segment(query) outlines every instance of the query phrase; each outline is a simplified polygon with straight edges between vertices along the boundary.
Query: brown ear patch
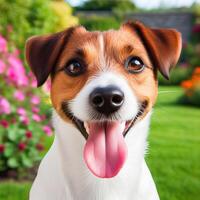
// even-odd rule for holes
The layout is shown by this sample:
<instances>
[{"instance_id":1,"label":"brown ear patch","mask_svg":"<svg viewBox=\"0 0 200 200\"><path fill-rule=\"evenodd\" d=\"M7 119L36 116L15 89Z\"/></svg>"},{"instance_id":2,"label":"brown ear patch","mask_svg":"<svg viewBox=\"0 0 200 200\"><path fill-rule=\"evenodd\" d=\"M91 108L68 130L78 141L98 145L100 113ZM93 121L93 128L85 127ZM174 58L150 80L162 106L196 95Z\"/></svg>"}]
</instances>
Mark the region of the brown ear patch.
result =
<instances>
[{"instance_id":1,"label":"brown ear patch","mask_svg":"<svg viewBox=\"0 0 200 200\"><path fill-rule=\"evenodd\" d=\"M38 36L32 37L26 41L26 59L29 65L37 80L37 86L41 86L46 80L51 72L53 71L53 67L55 66L60 54L67 43L75 28L73 27L68 29L61 32L50 35L44 36Z\"/></svg>"},{"instance_id":2,"label":"brown ear patch","mask_svg":"<svg viewBox=\"0 0 200 200\"><path fill-rule=\"evenodd\" d=\"M158 68L163 76L167 79L169 79L169 73L171 69L177 62L179 58L181 51L182 43L181 36L179 32L173 29L158 29L150 28L144 25L140 22L136 21L137 22L129 22L123 25L126 26L131 27L138 35L146 48L153 65L154 66Z\"/></svg>"}]
</instances>

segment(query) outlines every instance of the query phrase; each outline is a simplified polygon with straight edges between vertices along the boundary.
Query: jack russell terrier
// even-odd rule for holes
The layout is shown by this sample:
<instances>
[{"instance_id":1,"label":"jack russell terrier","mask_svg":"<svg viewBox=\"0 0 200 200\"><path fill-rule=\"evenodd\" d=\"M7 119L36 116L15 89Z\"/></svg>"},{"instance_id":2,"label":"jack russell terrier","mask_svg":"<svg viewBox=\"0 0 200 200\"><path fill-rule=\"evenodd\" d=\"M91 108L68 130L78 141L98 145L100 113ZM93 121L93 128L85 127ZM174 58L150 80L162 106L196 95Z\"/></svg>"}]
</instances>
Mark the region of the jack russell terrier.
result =
<instances>
[{"instance_id":1,"label":"jack russell terrier","mask_svg":"<svg viewBox=\"0 0 200 200\"><path fill-rule=\"evenodd\" d=\"M172 29L154 29L146 26L139 21L124 23L119 30L111 30L103 32L89 32L83 26L71 27L61 32L45 36L36 36L29 39L26 44L26 58L37 80L38 86L42 85L50 74L51 78L51 99L53 107L53 122L55 130L55 138L53 144L41 163L37 175L30 192L30 200L160 200L153 179L144 159L149 125L152 108L155 103L158 91L157 70L168 80L170 68L175 65L180 55L182 43L180 33Z\"/></svg>"}]
</instances>

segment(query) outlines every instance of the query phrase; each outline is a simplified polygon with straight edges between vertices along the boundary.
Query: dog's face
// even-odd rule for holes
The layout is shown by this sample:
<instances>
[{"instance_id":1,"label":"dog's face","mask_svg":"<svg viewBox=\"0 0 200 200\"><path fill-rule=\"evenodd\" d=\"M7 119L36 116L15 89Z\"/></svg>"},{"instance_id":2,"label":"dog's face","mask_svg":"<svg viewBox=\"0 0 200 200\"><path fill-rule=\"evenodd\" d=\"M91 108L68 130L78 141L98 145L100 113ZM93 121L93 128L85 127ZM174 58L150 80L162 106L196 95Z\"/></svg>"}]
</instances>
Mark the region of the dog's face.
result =
<instances>
[{"instance_id":1,"label":"dog's face","mask_svg":"<svg viewBox=\"0 0 200 200\"><path fill-rule=\"evenodd\" d=\"M138 22L123 24L119 30L112 30L105 32L89 32L82 27L74 27L53 35L34 37L28 40L26 48L26 54L27 60L38 81L38 86L42 85L50 73L52 78L51 97L52 103L55 109L62 119L68 123L72 123L86 139L86 144L84 150L84 159L89 169L98 177L112 177L116 175L123 165L126 159L127 151L124 138L137 121L141 120L151 109L155 102L157 95L157 69L167 78L171 67L176 64L181 50L181 38L179 33L174 30L154 29L149 28Z\"/></svg>"}]
</instances>

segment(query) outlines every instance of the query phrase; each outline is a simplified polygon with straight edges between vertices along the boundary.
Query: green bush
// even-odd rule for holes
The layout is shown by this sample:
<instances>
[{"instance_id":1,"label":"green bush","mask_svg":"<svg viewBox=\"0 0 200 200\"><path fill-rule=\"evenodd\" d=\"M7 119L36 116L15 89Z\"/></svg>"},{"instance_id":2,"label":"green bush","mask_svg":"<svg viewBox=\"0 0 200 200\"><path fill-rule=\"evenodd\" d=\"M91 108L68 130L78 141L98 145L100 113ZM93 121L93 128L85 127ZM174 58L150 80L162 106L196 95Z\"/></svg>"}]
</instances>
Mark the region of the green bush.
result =
<instances>
[{"instance_id":1,"label":"green bush","mask_svg":"<svg viewBox=\"0 0 200 200\"><path fill-rule=\"evenodd\" d=\"M193 43L188 43L185 48L183 48L182 52L182 56L189 64L193 69L197 66L199 65L200 61L200 42L197 42ZM198 38L199 36L200 31L198 34ZM200 30L200 25L199 27L199 32Z\"/></svg>"},{"instance_id":2,"label":"green bush","mask_svg":"<svg viewBox=\"0 0 200 200\"><path fill-rule=\"evenodd\" d=\"M197 87L193 92L193 94L192 95L187 97L186 100L188 104L191 104L196 106L200 106L200 87Z\"/></svg>"},{"instance_id":3,"label":"green bush","mask_svg":"<svg viewBox=\"0 0 200 200\"><path fill-rule=\"evenodd\" d=\"M136 8L135 4L130 0L97 0L87 0L81 5L76 8L78 10L86 10L84 11L91 10L99 10L106 11L104 10L111 11L112 11L116 9L119 9L125 12L128 11L134 11Z\"/></svg>"},{"instance_id":4,"label":"green bush","mask_svg":"<svg viewBox=\"0 0 200 200\"><path fill-rule=\"evenodd\" d=\"M52 9L53 13L56 17L55 23L53 28L54 32L61 31L67 28L68 27L73 26L78 24L78 18L72 15L73 10L67 2L63 0L53 0L50 5Z\"/></svg>"},{"instance_id":5,"label":"green bush","mask_svg":"<svg viewBox=\"0 0 200 200\"><path fill-rule=\"evenodd\" d=\"M83 17L80 17L80 24L84 26L89 30L93 31L94 30L102 30L100 31L111 29L113 29L111 28L115 29L119 28L120 24L120 22L114 17L103 17L95 16L95 15L87 18Z\"/></svg>"},{"instance_id":6,"label":"green bush","mask_svg":"<svg viewBox=\"0 0 200 200\"><path fill-rule=\"evenodd\" d=\"M170 78L171 79L167 80L159 73L158 78L159 84L162 85L180 85L180 83L184 80L188 79L190 76L192 72L192 71L193 70L188 67L181 67L177 66L176 68L172 69L171 73L170 74Z\"/></svg>"},{"instance_id":7,"label":"green bush","mask_svg":"<svg viewBox=\"0 0 200 200\"><path fill-rule=\"evenodd\" d=\"M11 29L12 29L15 34L12 34L12 40L16 45L16 46L22 50L23 50L25 41L27 38L33 35L47 33L52 31L56 18L52 13L52 11L49 5L50 4L50 0L26 0L28 1L20 0L14 0L16 1L10 0L0 0L0 31L5 37Z\"/></svg>"}]
</instances>

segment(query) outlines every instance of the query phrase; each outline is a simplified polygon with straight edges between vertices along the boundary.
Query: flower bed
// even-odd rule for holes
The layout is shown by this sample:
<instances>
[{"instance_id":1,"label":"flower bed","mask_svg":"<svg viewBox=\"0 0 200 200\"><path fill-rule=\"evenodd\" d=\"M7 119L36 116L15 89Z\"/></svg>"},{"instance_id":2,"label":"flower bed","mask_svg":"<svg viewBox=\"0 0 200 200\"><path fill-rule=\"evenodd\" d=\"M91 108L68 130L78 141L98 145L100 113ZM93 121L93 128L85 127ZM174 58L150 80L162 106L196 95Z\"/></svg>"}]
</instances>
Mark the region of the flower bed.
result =
<instances>
[{"instance_id":1,"label":"flower bed","mask_svg":"<svg viewBox=\"0 0 200 200\"><path fill-rule=\"evenodd\" d=\"M190 79L182 82L181 85L184 90L184 102L188 103L193 105L200 106L200 67L196 67Z\"/></svg>"},{"instance_id":2,"label":"flower bed","mask_svg":"<svg viewBox=\"0 0 200 200\"><path fill-rule=\"evenodd\" d=\"M41 159L41 152L44 148L43 141L45 134L49 136L53 133L50 126L47 113L47 105L41 102L38 92L35 88L36 82L31 73L27 73L23 64L20 58L20 52L8 41L4 37L0 35L0 175L7 171L12 170L18 171L24 169L34 167L35 162ZM41 115L40 113L46 113L45 115Z\"/></svg>"}]
</instances>

